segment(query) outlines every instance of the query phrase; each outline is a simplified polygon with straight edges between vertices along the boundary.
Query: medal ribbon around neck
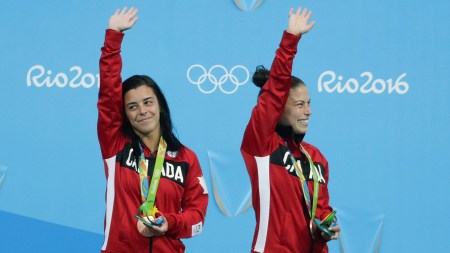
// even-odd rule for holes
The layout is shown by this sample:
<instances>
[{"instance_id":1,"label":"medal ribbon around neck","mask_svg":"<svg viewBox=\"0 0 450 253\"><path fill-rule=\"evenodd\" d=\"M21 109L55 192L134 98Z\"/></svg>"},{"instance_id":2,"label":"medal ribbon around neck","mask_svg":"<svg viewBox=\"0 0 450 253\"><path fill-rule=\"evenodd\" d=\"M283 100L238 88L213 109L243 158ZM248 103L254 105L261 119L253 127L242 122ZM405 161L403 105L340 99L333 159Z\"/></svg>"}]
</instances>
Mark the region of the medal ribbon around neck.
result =
<instances>
[{"instance_id":1,"label":"medal ribbon around neck","mask_svg":"<svg viewBox=\"0 0 450 253\"><path fill-rule=\"evenodd\" d=\"M293 163L300 180L305 201L308 211L309 214L311 219L314 219L316 211L319 190L318 179L318 172L317 172L314 164L310 156L306 150L305 150L301 144L300 145L300 151L305 154L309 162L310 170L314 171L313 172L314 187L313 198L313 202L311 206L311 204L310 195L307 183L305 177L301 168L297 163L293 155L289 152L290 159L291 159Z\"/></svg>"},{"instance_id":2,"label":"medal ribbon around neck","mask_svg":"<svg viewBox=\"0 0 450 253\"><path fill-rule=\"evenodd\" d=\"M151 216L155 217L155 215L158 211L155 205L156 194L161 176L167 145L162 135L159 140L157 155L154 168L153 173L150 184L150 186L148 182L148 175L144 152L141 143L139 143L141 154L139 161L139 166L138 168L140 177L140 181L141 195L143 204L139 207L138 214L142 213L146 216Z\"/></svg>"}]
</instances>

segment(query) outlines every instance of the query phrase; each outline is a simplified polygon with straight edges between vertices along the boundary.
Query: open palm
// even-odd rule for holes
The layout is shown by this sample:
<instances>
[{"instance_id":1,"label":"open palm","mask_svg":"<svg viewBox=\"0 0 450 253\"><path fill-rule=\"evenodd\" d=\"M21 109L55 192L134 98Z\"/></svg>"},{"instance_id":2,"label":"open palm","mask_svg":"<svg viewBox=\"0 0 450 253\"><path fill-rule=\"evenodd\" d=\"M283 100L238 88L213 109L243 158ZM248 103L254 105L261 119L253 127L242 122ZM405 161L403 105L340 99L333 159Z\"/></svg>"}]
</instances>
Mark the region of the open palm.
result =
<instances>
[{"instance_id":1,"label":"open palm","mask_svg":"<svg viewBox=\"0 0 450 253\"><path fill-rule=\"evenodd\" d=\"M127 10L127 7L124 7L122 10L118 9L110 19L108 24L108 28L111 29L121 32L131 28L136 22L138 18L136 15L138 11L138 9L133 7Z\"/></svg>"}]
</instances>

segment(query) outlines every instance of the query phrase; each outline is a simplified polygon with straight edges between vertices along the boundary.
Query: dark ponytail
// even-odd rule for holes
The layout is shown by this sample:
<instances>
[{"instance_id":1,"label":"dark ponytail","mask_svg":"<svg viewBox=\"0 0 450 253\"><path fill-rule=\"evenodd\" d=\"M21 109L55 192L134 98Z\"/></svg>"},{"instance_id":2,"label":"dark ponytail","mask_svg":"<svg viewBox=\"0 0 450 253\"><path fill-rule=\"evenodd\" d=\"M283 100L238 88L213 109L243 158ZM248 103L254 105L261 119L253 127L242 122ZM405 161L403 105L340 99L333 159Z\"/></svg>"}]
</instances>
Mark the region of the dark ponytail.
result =
<instances>
[{"instance_id":1,"label":"dark ponytail","mask_svg":"<svg viewBox=\"0 0 450 253\"><path fill-rule=\"evenodd\" d=\"M255 85L260 88L264 87L263 86L267 81L269 77L270 73L270 71L266 69L263 65L258 65L254 74L253 75L252 80Z\"/></svg>"},{"instance_id":2,"label":"dark ponytail","mask_svg":"<svg viewBox=\"0 0 450 253\"><path fill-rule=\"evenodd\" d=\"M262 88L269 78L271 72L262 65L258 65L256 68L255 72L253 75L252 80L255 85L260 88ZM297 86L306 86L306 85L300 78L293 76L291 76L291 88L293 88ZM258 97L260 95L262 90L258 93Z\"/></svg>"}]
</instances>

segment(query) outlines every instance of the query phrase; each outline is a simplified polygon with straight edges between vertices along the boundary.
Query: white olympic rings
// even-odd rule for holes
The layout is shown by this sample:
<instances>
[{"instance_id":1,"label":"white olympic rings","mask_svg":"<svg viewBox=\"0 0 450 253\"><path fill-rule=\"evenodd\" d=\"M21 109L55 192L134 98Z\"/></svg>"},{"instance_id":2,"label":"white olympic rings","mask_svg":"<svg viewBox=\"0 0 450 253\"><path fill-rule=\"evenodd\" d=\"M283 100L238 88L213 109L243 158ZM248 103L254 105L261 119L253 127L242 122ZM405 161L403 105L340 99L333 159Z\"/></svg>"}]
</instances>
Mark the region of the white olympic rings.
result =
<instances>
[{"instance_id":1,"label":"white olympic rings","mask_svg":"<svg viewBox=\"0 0 450 253\"><path fill-rule=\"evenodd\" d=\"M248 82L249 77L250 75L248 70L245 66L239 65L234 66L229 72L224 66L220 65L213 65L207 72L206 68L199 64L194 64L189 67L186 74L189 82L197 86L202 93L207 94L214 92L218 86L222 92L226 94L231 94L237 91L238 88ZM240 69L244 71L245 79L242 81L238 80L239 78L232 73L237 70ZM223 86L227 81L228 79L236 86L231 90L226 90ZM192 78L191 71L195 68L199 68L202 72L197 78ZM208 79L213 86L214 87L208 90L201 86ZM225 73L218 78L212 73L215 69L220 69Z\"/></svg>"}]
</instances>

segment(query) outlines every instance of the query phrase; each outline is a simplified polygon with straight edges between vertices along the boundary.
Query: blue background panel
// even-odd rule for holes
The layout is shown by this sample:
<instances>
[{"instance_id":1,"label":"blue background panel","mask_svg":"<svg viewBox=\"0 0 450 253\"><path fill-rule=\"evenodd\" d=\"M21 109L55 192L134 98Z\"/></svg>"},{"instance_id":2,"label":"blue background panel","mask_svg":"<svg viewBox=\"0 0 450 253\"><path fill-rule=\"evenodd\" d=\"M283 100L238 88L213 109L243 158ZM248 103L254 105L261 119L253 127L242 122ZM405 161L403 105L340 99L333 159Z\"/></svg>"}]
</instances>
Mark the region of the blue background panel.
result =
<instances>
[{"instance_id":1,"label":"blue background panel","mask_svg":"<svg viewBox=\"0 0 450 253\"><path fill-rule=\"evenodd\" d=\"M102 246L106 182L96 133L99 59L108 20L115 10L124 6L139 7L139 20L131 30L126 31L122 49L124 78L137 74L148 74L161 86L169 102L175 127L181 141L197 153L209 190L209 204L204 232L199 236L186 240L187 252L209 252L213 246L217 252L249 252L255 223L252 207L246 209L250 182L239 151L242 135L256 101L258 90L250 80L256 66L262 64L269 68L287 23L289 7L304 6L312 10L316 26L300 41L293 72L308 85L313 113L305 140L317 146L329 161L331 205L337 209L342 232L341 240L329 242L331 252L450 252L450 246L446 243L450 204L450 161L450 83L450 26L447 1L374 1L217 0L129 1L61 1L52 0L27 2L5 1L0 9L0 22L3 26L0 38L0 252L7 252L98 252ZM218 80L223 77L225 81L221 86L207 78L199 84L203 68ZM17 243L25 231L34 235L26 237L28 244ZM239 85L233 84L234 75Z\"/></svg>"}]
</instances>

